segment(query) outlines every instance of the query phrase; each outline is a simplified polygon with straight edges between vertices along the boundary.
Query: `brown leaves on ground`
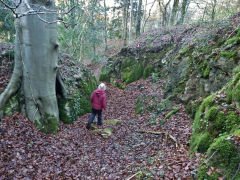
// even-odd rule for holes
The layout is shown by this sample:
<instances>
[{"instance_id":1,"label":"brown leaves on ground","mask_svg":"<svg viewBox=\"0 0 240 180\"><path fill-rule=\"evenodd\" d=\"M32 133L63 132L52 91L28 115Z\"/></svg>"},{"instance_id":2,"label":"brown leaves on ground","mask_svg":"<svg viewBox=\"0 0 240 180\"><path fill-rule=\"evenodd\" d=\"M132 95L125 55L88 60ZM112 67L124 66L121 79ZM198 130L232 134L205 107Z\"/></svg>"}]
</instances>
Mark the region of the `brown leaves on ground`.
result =
<instances>
[{"instance_id":1,"label":"brown leaves on ground","mask_svg":"<svg viewBox=\"0 0 240 180\"><path fill-rule=\"evenodd\" d=\"M136 98L143 89L138 87L143 87L151 89L151 83L143 80L141 80L128 85L125 90L121 90L108 85L107 96L107 110L103 114L105 120L117 119L122 121L115 125L104 123L102 128L112 128L112 135L106 138L85 129L85 125L89 117L89 114L80 117L78 121L72 124L68 125L60 123L60 128L57 136L49 135L39 132L32 123L25 118L22 114L17 113L2 120L1 125L6 132L4 136L0 136L0 179L23 179L21 178L31 179L123 179L131 176L138 172L144 173L144 178L153 179L189 179L195 174L197 163L195 158L189 158L189 140L191 132L190 124L190 120L184 112L184 107L177 113L169 118L164 125L149 125L149 118L151 114L136 115L134 110ZM165 145L164 136L136 132L141 129L146 130L163 131L167 131L177 139L182 146L176 149L175 142L169 139Z\"/></svg>"}]
</instances>

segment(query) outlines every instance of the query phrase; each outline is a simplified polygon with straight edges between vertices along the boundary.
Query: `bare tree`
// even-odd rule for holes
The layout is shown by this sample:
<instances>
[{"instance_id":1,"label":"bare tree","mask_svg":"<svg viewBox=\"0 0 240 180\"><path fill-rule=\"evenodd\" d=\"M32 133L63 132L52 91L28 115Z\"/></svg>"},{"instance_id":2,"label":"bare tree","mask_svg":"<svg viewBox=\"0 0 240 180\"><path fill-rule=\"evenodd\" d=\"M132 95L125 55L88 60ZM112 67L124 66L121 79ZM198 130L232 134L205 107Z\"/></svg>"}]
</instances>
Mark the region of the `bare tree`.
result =
<instances>
[{"instance_id":1,"label":"bare tree","mask_svg":"<svg viewBox=\"0 0 240 180\"><path fill-rule=\"evenodd\" d=\"M184 0L182 1L181 10L181 15L179 21L178 20L177 24L182 24L184 21L185 16L189 2L191 1L189 0Z\"/></svg>"},{"instance_id":2,"label":"bare tree","mask_svg":"<svg viewBox=\"0 0 240 180\"><path fill-rule=\"evenodd\" d=\"M130 11L130 16L129 31L129 44L131 44L132 40L132 33L133 19L133 0L130 0L130 8L131 6Z\"/></svg>"},{"instance_id":3,"label":"bare tree","mask_svg":"<svg viewBox=\"0 0 240 180\"><path fill-rule=\"evenodd\" d=\"M172 0L168 0L166 4L164 4L164 2L162 0L158 0L159 7L160 11L160 14L162 14L162 26L166 26L168 23L168 8L171 1Z\"/></svg>"},{"instance_id":4,"label":"bare tree","mask_svg":"<svg viewBox=\"0 0 240 180\"><path fill-rule=\"evenodd\" d=\"M105 42L105 50L109 49L108 48L107 35L107 13L106 0L104 0L104 24L105 22L104 28L105 36L104 34Z\"/></svg>"},{"instance_id":5,"label":"bare tree","mask_svg":"<svg viewBox=\"0 0 240 180\"><path fill-rule=\"evenodd\" d=\"M215 20L216 10L217 0L214 0L210 3L212 4L212 8L211 19L213 22Z\"/></svg>"},{"instance_id":6,"label":"bare tree","mask_svg":"<svg viewBox=\"0 0 240 180\"><path fill-rule=\"evenodd\" d=\"M137 17L136 32L136 36L137 38L140 34L141 30L141 25L142 11L142 0L139 0L138 4Z\"/></svg>"},{"instance_id":7,"label":"bare tree","mask_svg":"<svg viewBox=\"0 0 240 180\"><path fill-rule=\"evenodd\" d=\"M175 24L176 18L177 13L179 5L179 0L174 0L174 1L171 14L170 24L173 25Z\"/></svg>"},{"instance_id":8,"label":"bare tree","mask_svg":"<svg viewBox=\"0 0 240 180\"><path fill-rule=\"evenodd\" d=\"M123 0L123 27L124 25L123 30L123 37L124 43L123 45L124 47L127 46L127 34L128 32L127 30L128 26L127 28L128 18L128 11L129 5L128 0Z\"/></svg>"}]
</instances>

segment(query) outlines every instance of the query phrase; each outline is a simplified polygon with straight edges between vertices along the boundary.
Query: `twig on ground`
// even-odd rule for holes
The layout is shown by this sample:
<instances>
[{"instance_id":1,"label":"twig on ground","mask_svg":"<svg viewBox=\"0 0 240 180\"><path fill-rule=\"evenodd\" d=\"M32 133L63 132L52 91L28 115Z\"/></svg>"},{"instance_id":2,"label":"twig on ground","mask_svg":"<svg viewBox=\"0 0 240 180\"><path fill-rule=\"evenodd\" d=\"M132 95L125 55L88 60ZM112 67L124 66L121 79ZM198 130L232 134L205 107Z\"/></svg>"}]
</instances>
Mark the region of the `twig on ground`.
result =
<instances>
[{"instance_id":1,"label":"twig on ground","mask_svg":"<svg viewBox=\"0 0 240 180\"><path fill-rule=\"evenodd\" d=\"M143 173L141 171L140 172L139 170L138 172L134 174L125 180L130 180L136 176Z\"/></svg>"},{"instance_id":2,"label":"twig on ground","mask_svg":"<svg viewBox=\"0 0 240 180\"><path fill-rule=\"evenodd\" d=\"M136 132L141 133L145 133L149 134L160 135L164 134L165 136L165 145L167 145L167 141L168 137L173 140L176 144L176 148L180 147L179 146L176 138L172 135L167 132L162 131L158 132L152 131L147 131L141 130Z\"/></svg>"}]
</instances>

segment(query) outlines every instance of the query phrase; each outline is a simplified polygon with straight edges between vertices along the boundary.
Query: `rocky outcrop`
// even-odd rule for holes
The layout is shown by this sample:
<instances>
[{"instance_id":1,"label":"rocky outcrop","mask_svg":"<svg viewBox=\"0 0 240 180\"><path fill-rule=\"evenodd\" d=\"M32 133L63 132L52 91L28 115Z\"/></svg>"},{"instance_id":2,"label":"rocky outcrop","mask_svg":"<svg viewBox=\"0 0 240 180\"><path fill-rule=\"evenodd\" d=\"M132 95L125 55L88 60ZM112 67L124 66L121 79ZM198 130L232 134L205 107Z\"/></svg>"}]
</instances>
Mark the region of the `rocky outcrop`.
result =
<instances>
[{"instance_id":1,"label":"rocky outcrop","mask_svg":"<svg viewBox=\"0 0 240 180\"><path fill-rule=\"evenodd\" d=\"M186 110L194 120L191 147L192 152L199 152L206 153L211 159L201 165L198 170L199 174L198 179L218 179L218 177L225 177L229 179L236 175L236 179L240 177L238 170L239 160L239 146L240 142L235 141L239 138L240 118L239 114L240 102L239 96L240 92L239 74L240 70L240 12L229 19L224 21L207 24L201 24L189 26L181 26L168 29L163 29L145 34L138 39L130 46L109 59L107 63L103 68L100 80L105 80L112 83L120 81L122 83L115 83L116 86L128 84L141 78L146 78L150 76L152 78L163 79L166 81L160 81L164 87L164 94L163 98L154 97L157 103L151 103L151 108L148 104L148 97L139 96L136 102L136 113L142 113L147 110L155 111L157 114L174 107L174 103L183 103L187 105Z\"/></svg>"}]
</instances>

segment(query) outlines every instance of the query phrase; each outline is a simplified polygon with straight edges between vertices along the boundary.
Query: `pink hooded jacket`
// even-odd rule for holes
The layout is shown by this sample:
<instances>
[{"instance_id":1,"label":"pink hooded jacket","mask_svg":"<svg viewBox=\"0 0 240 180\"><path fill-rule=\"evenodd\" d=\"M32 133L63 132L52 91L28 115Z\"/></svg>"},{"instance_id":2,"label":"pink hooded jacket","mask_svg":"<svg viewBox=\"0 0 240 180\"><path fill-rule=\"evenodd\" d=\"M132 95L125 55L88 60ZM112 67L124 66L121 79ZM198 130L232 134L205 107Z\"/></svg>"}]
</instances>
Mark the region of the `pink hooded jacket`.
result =
<instances>
[{"instance_id":1,"label":"pink hooded jacket","mask_svg":"<svg viewBox=\"0 0 240 180\"><path fill-rule=\"evenodd\" d=\"M100 89L96 89L91 95L90 99L92 103L92 108L98 110L106 109L106 95L104 90Z\"/></svg>"}]
</instances>

